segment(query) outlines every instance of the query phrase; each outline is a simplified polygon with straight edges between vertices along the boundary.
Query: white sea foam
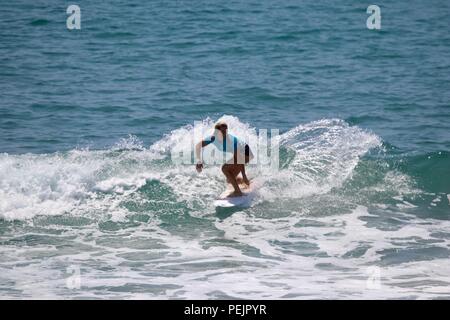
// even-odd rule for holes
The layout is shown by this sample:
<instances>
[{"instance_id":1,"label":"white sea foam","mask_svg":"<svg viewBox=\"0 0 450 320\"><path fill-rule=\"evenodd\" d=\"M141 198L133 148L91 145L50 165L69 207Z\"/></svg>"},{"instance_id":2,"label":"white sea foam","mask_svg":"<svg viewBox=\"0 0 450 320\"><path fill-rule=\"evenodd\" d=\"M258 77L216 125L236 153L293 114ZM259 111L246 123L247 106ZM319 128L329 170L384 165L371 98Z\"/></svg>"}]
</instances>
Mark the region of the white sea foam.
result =
<instances>
[{"instance_id":1,"label":"white sea foam","mask_svg":"<svg viewBox=\"0 0 450 320\"><path fill-rule=\"evenodd\" d=\"M55 256L38 262L42 271L36 274L36 265L22 261L21 267L2 269L2 277L16 280L16 289L33 298L53 298L68 295L72 297L149 298L177 298L208 299L214 297L225 297L263 299L276 298L313 299L374 298L378 299L395 298L430 298L449 295L450 271L446 258L406 260L402 263L390 263L386 260L389 250L399 252L435 246L446 250L450 242L450 237L443 238L437 235L450 227L449 222L440 220L424 220L399 213L405 222L400 229L391 231L381 230L368 224L366 220L376 216L360 205L348 214L320 218L310 217L302 224L303 214L294 212L289 217L269 219L249 215L239 211L227 219L214 221L215 228L224 232L223 238L239 245L235 247L222 244L205 247L204 242L212 239L203 233L190 240L163 230L154 225L155 233L150 233L139 227L132 236L144 240L159 239L166 246L155 251L160 257L129 261L124 255L135 252L144 258L149 250L134 250L125 246L116 248L106 245L101 256L95 251L87 250L66 258ZM65 284L68 276L64 266L74 264L81 266L81 289L69 291ZM30 249L19 249L4 252L13 261L30 255ZM378 268L380 286L367 286L372 277L371 268ZM113 236L128 240L122 230ZM254 248L258 255L248 254L244 248ZM108 266L108 271L102 271L98 263L100 258L102 265ZM143 265L136 265L136 261L143 261ZM358 248L365 248L357 254ZM430 241L440 239L434 244Z\"/></svg>"},{"instance_id":2,"label":"white sea foam","mask_svg":"<svg viewBox=\"0 0 450 320\"><path fill-rule=\"evenodd\" d=\"M352 127L342 120L332 119L325 119L298 126L283 134L280 140L280 144L295 152L295 156L287 167L274 176L269 171L267 187L264 189L266 198L275 197L297 198L315 194L326 193L332 189L341 186L352 174L354 169L363 155L373 148L382 146L378 137L357 127Z\"/></svg>"},{"instance_id":3,"label":"white sea foam","mask_svg":"<svg viewBox=\"0 0 450 320\"><path fill-rule=\"evenodd\" d=\"M124 194L132 192L141 186L152 176L150 172L139 172L139 168L158 157L153 153L148 151L142 152L130 151L116 155L112 154L108 151L73 150L65 154L60 153L36 155L31 154L17 155L0 154L0 217L9 220L28 219L38 215L57 215L80 212L82 214L103 207L107 208L114 199L111 195L102 195L97 192ZM135 138L130 141L121 140L120 145L113 146L112 151L126 147L131 149ZM136 167L129 167L127 163L132 163Z\"/></svg>"},{"instance_id":4,"label":"white sea foam","mask_svg":"<svg viewBox=\"0 0 450 320\"><path fill-rule=\"evenodd\" d=\"M0 156L0 195L2 199L0 206L0 217L11 220L32 218L37 215L55 215L92 209L107 208L111 201L124 198L146 184L148 180L155 179L169 186L182 201L203 201L217 194L223 187L223 178L218 166L207 166L202 174L197 175L192 166L186 165L177 166L168 162L165 167L155 167L153 160L168 158L170 150L192 145L193 130L199 130L209 135L214 122L209 118L192 126L186 126L173 131L162 139L146 149L136 137L131 136L118 142L112 149L103 151L74 150L65 154L58 153L45 155L9 155L5 154ZM281 145L295 151L295 156L286 168L276 172L268 168L252 164L248 168L249 176L259 178L264 185L261 194L265 200L283 197L296 197L327 192L332 188L340 186L351 174L360 157L371 148L379 146L380 142L377 137L356 127L351 127L341 120L321 120L297 127L281 136ZM224 116L220 118L229 124L230 132L246 140L254 151L258 147L254 144L258 141L256 129L232 116Z\"/></svg>"}]
</instances>

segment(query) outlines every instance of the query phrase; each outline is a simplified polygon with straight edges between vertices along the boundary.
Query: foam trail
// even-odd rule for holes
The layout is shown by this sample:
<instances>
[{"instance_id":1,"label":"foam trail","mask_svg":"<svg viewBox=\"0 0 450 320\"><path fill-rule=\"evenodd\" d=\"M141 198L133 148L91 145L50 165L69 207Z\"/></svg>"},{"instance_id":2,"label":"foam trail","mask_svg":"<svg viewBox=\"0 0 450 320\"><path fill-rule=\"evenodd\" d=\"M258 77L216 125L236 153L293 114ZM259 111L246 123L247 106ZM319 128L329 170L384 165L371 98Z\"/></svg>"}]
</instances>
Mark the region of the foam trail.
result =
<instances>
[{"instance_id":1,"label":"foam trail","mask_svg":"<svg viewBox=\"0 0 450 320\"><path fill-rule=\"evenodd\" d=\"M0 217L9 220L19 220L28 219L38 215L84 214L96 210L105 210L113 206L118 194L123 194L142 186L151 175L137 173L139 169L153 159L158 159L157 155L151 152L143 152L131 151L142 148L134 136L121 141L110 150L105 151L73 150L64 154L60 153L36 155L31 154L19 155L12 155L4 154L0 155L0 211ZM130 167L129 163L134 163L135 167ZM116 150L129 150L122 153Z\"/></svg>"},{"instance_id":2,"label":"foam trail","mask_svg":"<svg viewBox=\"0 0 450 320\"><path fill-rule=\"evenodd\" d=\"M95 211L112 213L121 211L118 215L123 216L123 210L118 205L151 180L155 180L164 185L175 195L180 203L184 202L190 207L197 205L207 207L209 202L224 188L224 179L218 165L207 165L202 174L198 175L195 171L193 165L176 165L170 160L171 150L192 147L195 129L202 132L204 136L212 135L214 120L207 118L201 122L176 129L146 149L136 137L130 136L108 150L73 150L67 153L59 153L44 155L10 155L4 154L0 156L0 196L2 200L0 204L0 217L10 220L31 218L37 215L84 214ZM248 175L264 182L264 187L261 191L261 197L266 200L289 197L294 198L306 195L324 193L334 187L338 187L351 175L361 156L370 149L380 145L379 138L356 127L351 127L343 121L332 119L312 122L295 128L280 136L281 152L287 152L288 156L282 159L284 167L278 172L251 162L248 168ZM232 116L226 115L220 118L229 124L230 133L240 137L247 142L256 154L258 138L256 129Z\"/></svg>"},{"instance_id":3,"label":"foam trail","mask_svg":"<svg viewBox=\"0 0 450 320\"><path fill-rule=\"evenodd\" d=\"M269 197L288 197L295 198L315 194L325 193L334 188L341 186L352 174L361 157L371 149L381 146L381 140L375 135L356 127L352 127L342 120L334 119L325 119L298 126L280 136L280 145L294 153L294 155L287 164L286 168L282 169L278 174L267 179L268 183L265 194Z\"/></svg>"}]
</instances>

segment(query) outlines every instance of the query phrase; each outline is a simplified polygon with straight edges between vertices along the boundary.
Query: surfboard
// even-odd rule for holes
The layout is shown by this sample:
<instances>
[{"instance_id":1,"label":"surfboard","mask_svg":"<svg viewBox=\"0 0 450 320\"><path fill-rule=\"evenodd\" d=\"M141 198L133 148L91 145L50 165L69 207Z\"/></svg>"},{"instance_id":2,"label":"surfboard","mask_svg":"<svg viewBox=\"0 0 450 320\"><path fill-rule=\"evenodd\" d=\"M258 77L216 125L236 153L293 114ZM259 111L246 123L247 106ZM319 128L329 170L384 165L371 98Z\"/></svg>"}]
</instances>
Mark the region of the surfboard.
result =
<instances>
[{"instance_id":1,"label":"surfboard","mask_svg":"<svg viewBox=\"0 0 450 320\"><path fill-rule=\"evenodd\" d=\"M224 207L228 208L233 207L250 207L252 202L256 195L257 185L253 182L251 182L249 187L244 184L239 184L240 189L243 193L243 196L235 197L228 197L228 195L234 191L233 187L228 183L226 189L214 202L215 207Z\"/></svg>"}]
</instances>

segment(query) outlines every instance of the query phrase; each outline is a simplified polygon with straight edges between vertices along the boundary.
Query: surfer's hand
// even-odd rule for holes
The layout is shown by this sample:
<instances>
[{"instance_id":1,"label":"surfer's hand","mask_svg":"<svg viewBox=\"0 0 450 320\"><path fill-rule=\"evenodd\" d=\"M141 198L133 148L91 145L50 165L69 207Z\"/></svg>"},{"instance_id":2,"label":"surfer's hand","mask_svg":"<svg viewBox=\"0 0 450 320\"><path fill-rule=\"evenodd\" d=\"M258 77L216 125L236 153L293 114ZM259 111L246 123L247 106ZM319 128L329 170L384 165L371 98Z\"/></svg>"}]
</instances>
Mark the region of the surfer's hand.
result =
<instances>
[{"instance_id":1,"label":"surfer's hand","mask_svg":"<svg viewBox=\"0 0 450 320\"><path fill-rule=\"evenodd\" d=\"M199 174L201 172L203 168L203 164L200 162L196 164L196 169Z\"/></svg>"}]
</instances>

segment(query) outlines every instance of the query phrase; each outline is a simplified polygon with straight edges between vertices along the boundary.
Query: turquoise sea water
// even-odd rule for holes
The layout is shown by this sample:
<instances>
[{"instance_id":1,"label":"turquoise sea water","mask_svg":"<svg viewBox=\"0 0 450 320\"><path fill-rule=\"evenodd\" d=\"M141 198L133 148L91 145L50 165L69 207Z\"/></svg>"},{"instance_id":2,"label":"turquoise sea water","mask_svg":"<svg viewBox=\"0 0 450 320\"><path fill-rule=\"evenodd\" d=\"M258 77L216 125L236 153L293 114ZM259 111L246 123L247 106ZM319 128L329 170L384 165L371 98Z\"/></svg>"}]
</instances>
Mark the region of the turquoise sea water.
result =
<instances>
[{"instance_id":1,"label":"turquoise sea water","mask_svg":"<svg viewBox=\"0 0 450 320\"><path fill-rule=\"evenodd\" d=\"M2 5L0 13L0 298L450 298L450 3L446 1L384 1L377 3L381 8L381 30L366 29L368 3L321 1L140 1L77 2L81 9L81 30L66 29L68 2L19 0ZM211 203L225 186L219 166L208 166L199 176L193 166L173 164L170 150L186 147L195 128L210 127L219 117L227 121L233 134L254 138L259 129L280 129L280 170L273 171L250 165L248 175L263 184L251 209L217 210Z\"/></svg>"}]
</instances>

